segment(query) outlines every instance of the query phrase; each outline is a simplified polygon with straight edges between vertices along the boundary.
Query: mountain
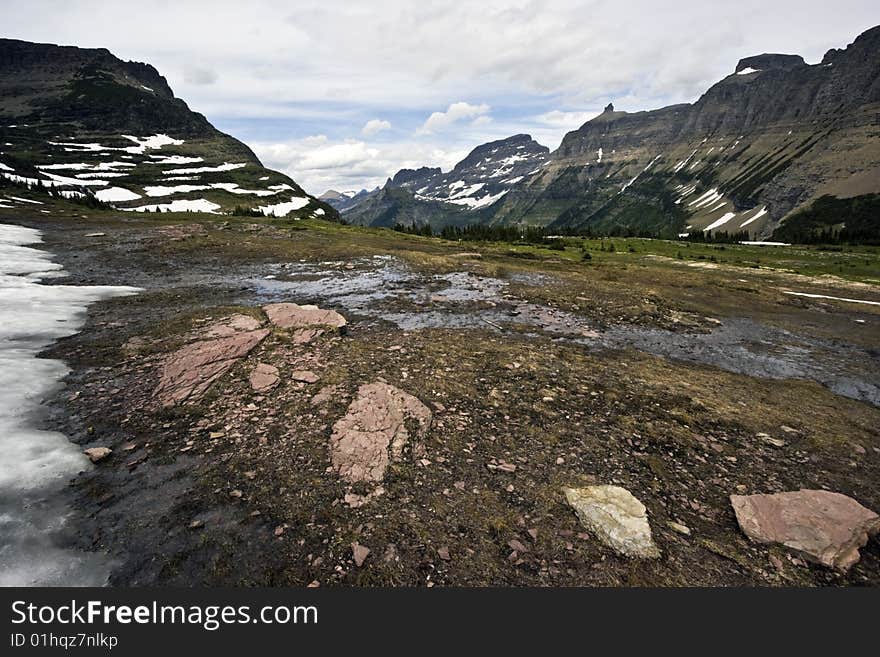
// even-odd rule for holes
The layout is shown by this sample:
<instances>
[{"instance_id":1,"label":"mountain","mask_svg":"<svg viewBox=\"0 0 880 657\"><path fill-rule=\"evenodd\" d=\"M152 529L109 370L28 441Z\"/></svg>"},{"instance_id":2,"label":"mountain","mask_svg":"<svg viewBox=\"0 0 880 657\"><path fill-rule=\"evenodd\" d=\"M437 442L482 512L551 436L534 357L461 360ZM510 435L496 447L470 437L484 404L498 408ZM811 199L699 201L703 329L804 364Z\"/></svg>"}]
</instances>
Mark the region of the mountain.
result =
<instances>
[{"instance_id":1,"label":"mountain","mask_svg":"<svg viewBox=\"0 0 880 657\"><path fill-rule=\"evenodd\" d=\"M247 209L277 216L338 216L332 207L308 195L288 176L265 168L247 145L215 129L202 114L191 111L183 100L176 98L166 80L149 64L122 61L105 49L85 49L0 38L0 185L54 187L67 197L93 197L123 210L193 210L219 213ZM1 203L7 208L17 203L8 193Z\"/></svg>"},{"instance_id":2,"label":"mountain","mask_svg":"<svg viewBox=\"0 0 880 657\"><path fill-rule=\"evenodd\" d=\"M750 232L756 239L770 236L786 218L808 208L821 196L836 199L860 198L880 190L880 26L862 33L847 49L831 49L818 64L809 65L798 55L762 54L740 60L733 72L707 90L696 102L634 113L615 111L612 104L600 115L565 136L559 148L548 155L535 155L535 165L506 176L506 187L481 188L479 211L470 215L479 222L541 225L556 229L648 232L668 237L695 231ZM344 215L348 221L372 224L419 219L439 226L449 221L448 197L439 193L439 181L457 181L460 176L422 169L427 173L400 182L382 203L375 198L370 213L364 203ZM840 203L837 208L862 207L866 204ZM473 151L485 153L496 141Z\"/></svg>"},{"instance_id":3,"label":"mountain","mask_svg":"<svg viewBox=\"0 0 880 657\"><path fill-rule=\"evenodd\" d=\"M548 159L550 149L539 144L528 135L520 134L502 140L490 142L477 147L445 174L438 168L402 169L390 178L382 189L376 190L343 211L346 220L353 223L375 226L392 226L397 223L467 224L484 220L483 211L516 188L518 183L539 171Z\"/></svg>"},{"instance_id":4,"label":"mountain","mask_svg":"<svg viewBox=\"0 0 880 657\"><path fill-rule=\"evenodd\" d=\"M330 189L318 197L318 199L330 205L339 211L347 210L353 207L369 196L370 192L364 188L358 192L352 191L340 192ZM373 191L378 191L378 187L377 189Z\"/></svg>"}]
</instances>

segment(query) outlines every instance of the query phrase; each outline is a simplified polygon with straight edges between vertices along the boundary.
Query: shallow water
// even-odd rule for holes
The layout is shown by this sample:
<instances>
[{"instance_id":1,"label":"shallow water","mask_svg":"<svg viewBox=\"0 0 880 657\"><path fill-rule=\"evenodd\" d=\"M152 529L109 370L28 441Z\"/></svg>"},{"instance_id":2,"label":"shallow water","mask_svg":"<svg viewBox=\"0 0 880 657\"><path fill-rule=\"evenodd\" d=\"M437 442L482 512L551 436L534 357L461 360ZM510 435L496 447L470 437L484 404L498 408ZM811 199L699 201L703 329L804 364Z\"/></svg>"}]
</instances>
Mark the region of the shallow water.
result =
<instances>
[{"instance_id":1,"label":"shallow water","mask_svg":"<svg viewBox=\"0 0 880 657\"><path fill-rule=\"evenodd\" d=\"M795 334L742 318L729 319L709 333L687 333L620 325L598 333L584 317L544 305L527 302L508 293L511 280L539 284L548 276L540 274L513 274L509 280L476 275L465 271L433 276L420 275L396 257L378 256L346 262L273 264L265 273L273 278L249 278L246 282L265 301L289 300L304 303L321 303L355 315L389 322L404 330L437 328L502 330L517 327L562 339L571 339L591 349L633 348L664 357L718 367L731 372L772 379L800 378L814 380L841 395L880 406L880 359L876 353L857 346Z\"/></svg>"},{"instance_id":2,"label":"shallow water","mask_svg":"<svg viewBox=\"0 0 880 657\"><path fill-rule=\"evenodd\" d=\"M62 434L37 428L42 414L41 402L58 389L68 370L61 361L37 358L38 353L58 339L76 333L82 325L88 304L99 300L138 292L134 287L46 285L40 281L64 276L61 266L52 262L48 253L26 246L41 242L39 230L0 224L0 451L3 455L0 465L0 586L80 586L105 584L109 573L107 556L65 549L60 543L70 512L64 500L65 485L70 478L91 466L81 450Z\"/></svg>"}]
</instances>

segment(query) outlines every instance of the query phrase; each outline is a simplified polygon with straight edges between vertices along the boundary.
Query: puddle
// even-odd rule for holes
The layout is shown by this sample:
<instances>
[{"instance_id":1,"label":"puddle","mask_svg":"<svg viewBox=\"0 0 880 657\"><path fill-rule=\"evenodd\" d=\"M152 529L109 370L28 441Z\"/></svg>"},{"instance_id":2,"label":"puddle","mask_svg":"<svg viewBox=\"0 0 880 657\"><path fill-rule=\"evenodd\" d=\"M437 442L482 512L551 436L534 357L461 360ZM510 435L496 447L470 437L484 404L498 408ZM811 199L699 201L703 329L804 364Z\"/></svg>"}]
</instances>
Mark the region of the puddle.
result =
<instances>
[{"instance_id":1,"label":"puddle","mask_svg":"<svg viewBox=\"0 0 880 657\"><path fill-rule=\"evenodd\" d=\"M880 362L873 352L850 345L800 336L744 319L731 319L709 333L684 333L631 326L610 328L598 334L583 317L551 307L528 302L509 294L510 281L541 285L553 279L545 274L514 274L508 279L481 276L464 271L432 276L421 275L393 256L376 256L344 262L275 264L269 267L264 277L245 280L263 302L290 301L321 304L355 316L390 322L402 330L437 329L517 329L574 341L592 349L630 347L667 358L714 366L731 372L772 379L811 379L844 396L880 406Z\"/></svg>"}]
</instances>

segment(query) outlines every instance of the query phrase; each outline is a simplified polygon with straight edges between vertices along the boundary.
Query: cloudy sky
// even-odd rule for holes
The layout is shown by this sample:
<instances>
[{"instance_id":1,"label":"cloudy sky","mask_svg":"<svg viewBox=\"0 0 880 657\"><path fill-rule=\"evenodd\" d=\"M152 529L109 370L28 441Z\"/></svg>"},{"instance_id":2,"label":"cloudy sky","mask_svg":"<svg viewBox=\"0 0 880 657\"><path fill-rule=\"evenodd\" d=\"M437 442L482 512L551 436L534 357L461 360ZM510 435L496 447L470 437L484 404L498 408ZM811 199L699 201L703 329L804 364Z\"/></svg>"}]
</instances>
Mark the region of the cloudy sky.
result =
<instances>
[{"instance_id":1,"label":"cloudy sky","mask_svg":"<svg viewBox=\"0 0 880 657\"><path fill-rule=\"evenodd\" d=\"M247 142L267 166L287 172L312 193L374 187L400 168L427 165L448 168L479 143L524 132L553 149L567 130L575 129L612 101L617 109L634 111L695 100L711 83L732 72L739 58L764 52L798 53L813 64L830 48L848 45L857 34L878 22L875 0L710 2L706 0L650 1L599 0L574 2L547 0L416 1L374 0L368 2L264 0L235 1L137 0L0 0L0 36L108 49L121 58L149 62L165 75L175 92L219 128Z\"/></svg>"}]
</instances>

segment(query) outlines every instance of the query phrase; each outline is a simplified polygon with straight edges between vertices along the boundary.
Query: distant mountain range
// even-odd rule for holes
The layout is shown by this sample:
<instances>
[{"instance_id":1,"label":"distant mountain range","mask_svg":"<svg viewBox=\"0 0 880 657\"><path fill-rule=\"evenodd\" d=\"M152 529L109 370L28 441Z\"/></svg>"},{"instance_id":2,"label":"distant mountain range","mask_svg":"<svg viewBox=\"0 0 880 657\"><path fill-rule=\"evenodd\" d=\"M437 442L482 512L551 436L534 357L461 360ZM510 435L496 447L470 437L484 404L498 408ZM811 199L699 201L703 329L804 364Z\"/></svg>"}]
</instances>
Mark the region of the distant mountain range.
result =
<instances>
[{"instance_id":1,"label":"distant mountain range","mask_svg":"<svg viewBox=\"0 0 880 657\"><path fill-rule=\"evenodd\" d=\"M816 199L875 199L880 189L880 26L864 32L844 50L831 49L818 64L809 65L798 55L766 54L741 59L732 73L717 83L694 103L635 113L615 111L611 104L600 115L565 136L559 148L551 153L524 134L480 146L448 173L429 168L399 171L380 189L359 196L358 202L341 208L345 220L375 227L428 222L435 226L475 223L540 225L559 230L644 232L669 238L696 231L749 232L753 238L768 238L785 220L811 208ZM846 221L845 210L844 214L824 212L825 221L842 226ZM844 209L855 204L846 202L822 206Z\"/></svg>"},{"instance_id":2,"label":"distant mountain range","mask_svg":"<svg viewBox=\"0 0 880 657\"><path fill-rule=\"evenodd\" d=\"M87 49L0 39L0 186L28 185L54 189L68 197L92 197L127 211L186 210L223 213L235 210L281 216L337 216L335 208L308 195L288 176L265 168L247 145L215 129L204 116L190 110L184 101L175 97L165 78L148 64L122 61L105 49ZM14 208L24 202L0 192L0 208Z\"/></svg>"}]
</instances>

